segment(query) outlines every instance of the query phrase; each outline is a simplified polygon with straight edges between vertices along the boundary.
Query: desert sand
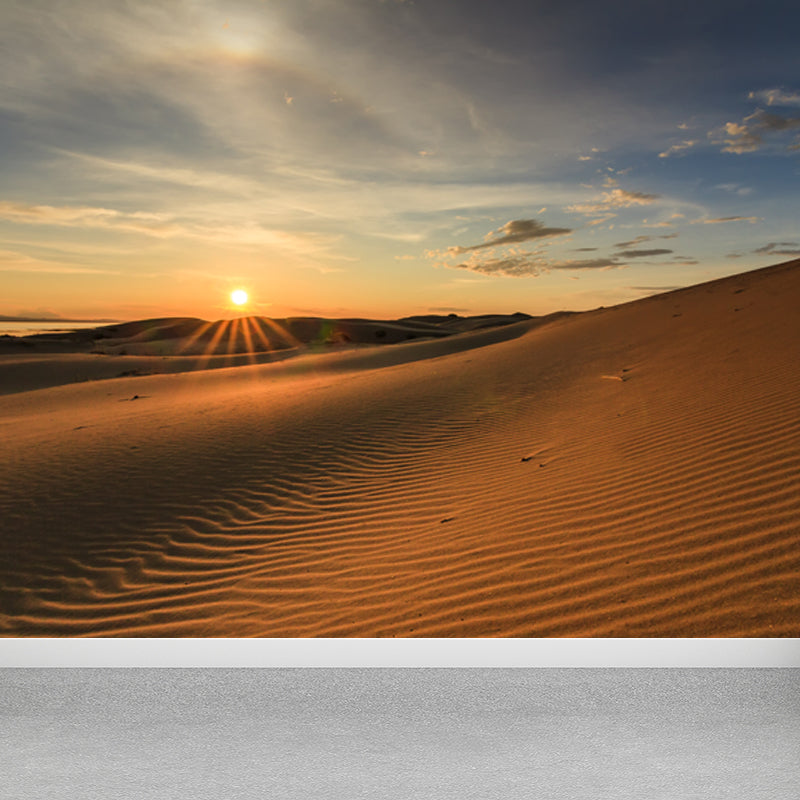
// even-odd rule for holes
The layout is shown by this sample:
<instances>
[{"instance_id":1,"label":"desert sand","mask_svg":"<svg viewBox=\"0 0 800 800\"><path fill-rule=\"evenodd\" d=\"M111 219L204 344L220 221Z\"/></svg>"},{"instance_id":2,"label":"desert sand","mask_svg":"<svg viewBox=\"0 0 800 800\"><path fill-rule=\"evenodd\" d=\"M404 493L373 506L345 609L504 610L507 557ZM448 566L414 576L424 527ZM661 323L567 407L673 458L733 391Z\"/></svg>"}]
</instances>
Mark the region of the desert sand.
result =
<instances>
[{"instance_id":1,"label":"desert sand","mask_svg":"<svg viewBox=\"0 0 800 800\"><path fill-rule=\"evenodd\" d=\"M800 259L609 308L542 318L419 318L393 323L357 321L310 333L284 319L267 328L237 322L211 327L199 320L164 320L106 332L100 339L0 345L0 633L7 636L465 636L799 636L800 620Z\"/></svg>"}]
</instances>

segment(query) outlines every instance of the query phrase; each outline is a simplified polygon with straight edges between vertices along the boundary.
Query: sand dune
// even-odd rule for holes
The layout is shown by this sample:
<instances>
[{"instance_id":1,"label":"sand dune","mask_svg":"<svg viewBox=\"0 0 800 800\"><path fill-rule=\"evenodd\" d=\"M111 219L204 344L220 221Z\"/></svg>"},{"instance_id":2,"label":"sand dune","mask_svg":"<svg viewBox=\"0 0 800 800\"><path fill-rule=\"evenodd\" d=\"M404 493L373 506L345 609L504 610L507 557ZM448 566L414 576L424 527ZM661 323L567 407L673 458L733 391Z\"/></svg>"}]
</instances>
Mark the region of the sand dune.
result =
<instances>
[{"instance_id":1,"label":"sand dune","mask_svg":"<svg viewBox=\"0 0 800 800\"><path fill-rule=\"evenodd\" d=\"M353 347L298 355L263 364L251 353L223 352L241 365L198 371L200 355L93 356L87 352L3 356L0 377L9 392L0 398L0 516L2 527L0 633L16 636L800 636L800 260L610 308L541 320L533 319L384 347ZM142 358L170 362L172 372L69 383L70 358L106 363ZM397 325L439 325L447 321L419 319ZM11 364L28 358L25 376ZM361 332L379 323L357 322Z\"/></svg>"},{"instance_id":2,"label":"sand dune","mask_svg":"<svg viewBox=\"0 0 800 800\"><path fill-rule=\"evenodd\" d=\"M486 331L527 320L539 325L560 317L562 312L538 318L519 313L512 315L495 315L471 317L443 316L411 317L394 321L306 318L273 319L256 317L210 322L194 318L169 318L144 320L65 332L40 334L26 337L0 336L0 394L14 393L91 380L191 371L275 362L301 355L325 353L419 340L442 339L468 332ZM394 352L388 359L393 363L408 359L410 351ZM486 340L473 337L463 339L461 346L481 346Z\"/></svg>"}]
</instances>

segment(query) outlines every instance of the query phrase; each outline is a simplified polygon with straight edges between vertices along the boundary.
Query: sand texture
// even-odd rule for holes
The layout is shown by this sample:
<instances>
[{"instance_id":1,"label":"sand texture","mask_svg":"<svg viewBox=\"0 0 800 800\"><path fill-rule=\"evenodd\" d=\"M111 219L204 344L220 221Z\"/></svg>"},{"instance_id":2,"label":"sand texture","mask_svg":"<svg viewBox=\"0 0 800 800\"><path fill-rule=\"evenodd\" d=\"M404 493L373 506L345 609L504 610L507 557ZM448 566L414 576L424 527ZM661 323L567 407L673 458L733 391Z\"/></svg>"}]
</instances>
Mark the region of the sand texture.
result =
<instances>
[{"instance_id":1,"label":"sand texture","mask_svg":"<svg viewBox=\"0 0 800 800\"><path fill-rule=\"evenodd\" d=\"M222 333L207 355L178 352L199 328L191 320L163 353L154 351L167 337L125 330L127 344L141 334L141 350L102 356L84 350L7 352L0 359L0 633L10 636L745 636L799 636L800 622L800 264L799 260L610 308L542 319L504 319L510 323L406 342L408 330L392 333L390 346L363 346L381 323L353 321L348 335L315 352L295 333L257 355L244 352ZM238 358L235 366L198 370L199 360ZM87 374L76 384L87 364L111 364L110 374ZM111 376L132 370L162 374ZM418 318L412 325L448 323Z\"/></svg>"}]
</instances>

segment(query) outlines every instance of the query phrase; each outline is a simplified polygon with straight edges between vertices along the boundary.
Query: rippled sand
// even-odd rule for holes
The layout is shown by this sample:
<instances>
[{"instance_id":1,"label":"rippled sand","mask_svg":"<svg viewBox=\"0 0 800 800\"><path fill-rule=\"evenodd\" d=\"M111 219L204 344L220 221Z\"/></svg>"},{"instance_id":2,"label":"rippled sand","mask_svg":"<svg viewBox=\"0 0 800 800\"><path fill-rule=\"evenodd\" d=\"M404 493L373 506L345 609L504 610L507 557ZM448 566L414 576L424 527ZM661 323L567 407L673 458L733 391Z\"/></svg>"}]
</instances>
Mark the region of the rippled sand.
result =
<instances>
[{"instance_id":1,"label":"rippled sand","mask_svg":"<svg viewBox=\"0 0 800 800\"><path fill-rule=\"evenodd\" d=\"M611 308L463 333L445 338L299 355L276 361L200 371L168 372L171 357L158 357L163 373L86 381L0 396L1 633L13 636L800 636L800 260ZM52 365L96 356L53 352L25 373L53 383Z\"/></svg>"}]
</instances>

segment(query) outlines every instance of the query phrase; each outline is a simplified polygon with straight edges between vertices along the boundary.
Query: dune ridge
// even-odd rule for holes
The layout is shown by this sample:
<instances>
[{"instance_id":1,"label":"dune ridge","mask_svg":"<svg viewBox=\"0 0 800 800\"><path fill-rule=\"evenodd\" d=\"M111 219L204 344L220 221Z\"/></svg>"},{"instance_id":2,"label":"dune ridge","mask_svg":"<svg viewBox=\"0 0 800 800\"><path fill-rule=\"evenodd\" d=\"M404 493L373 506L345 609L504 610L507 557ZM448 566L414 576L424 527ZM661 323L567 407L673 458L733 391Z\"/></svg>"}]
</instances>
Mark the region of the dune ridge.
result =
<instances>
[{"instance_id":1,"label":"dune ridge","mask_svg":"<svg viewBox=\"0 0 800 800\"><path fill-rule=\"evenodd\" d=\"M799 260L608 308L387 347L362 348L206 371L136 376L57 386L0 397L0 506L5 554L0 567L0 634L20 636L796 636L800 633L800 384L798 362L800 270Z\"/></svg>"},{"instance_id":2,"label":"dune ridge","mask_svg":"<svg viewBox=\"0 0 800 800\"><path fill-rule=\"evenodd\" d=\"M391 321L350 319L248 317L210 322L196 318L167 318L143 320L69 331L22 336L0 336L0 394L14 393L91 380L181 372L268 363L310 354L329 353L372 346L442 339L457 335L494 331L489 337L498 335L497 329L527 320L535 324L543 324L568 312L558 312L544 317L534 318L524 314L465 317L432 315ZM408 356L408 349L392 355L386 363L396 363ZM463 345L480 346L486 342L478 337L462 340Z\"/></svg>"}]
</instances>

